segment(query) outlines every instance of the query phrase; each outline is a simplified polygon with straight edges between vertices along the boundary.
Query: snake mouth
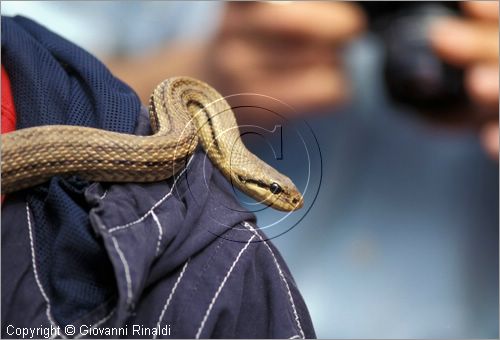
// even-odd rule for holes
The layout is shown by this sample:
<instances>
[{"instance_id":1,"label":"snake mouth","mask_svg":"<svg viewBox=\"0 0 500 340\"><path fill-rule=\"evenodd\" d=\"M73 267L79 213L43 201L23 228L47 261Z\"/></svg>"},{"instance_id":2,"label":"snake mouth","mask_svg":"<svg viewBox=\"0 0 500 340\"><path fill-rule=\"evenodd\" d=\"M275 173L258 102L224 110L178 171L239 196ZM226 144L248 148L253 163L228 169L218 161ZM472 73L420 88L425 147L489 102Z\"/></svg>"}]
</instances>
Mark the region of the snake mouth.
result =
<instances>
[{"instance_id":1,"label":"snake mouth","mask_svg":"<svg viewBox=\"0 0 500 340\"><path fill-rule=\"evenodd\" d=\"M256 198L257 202L281 211L288 211L293 210L290 204L282 194L273 194L269 189L263 182L252 180L247 180L241 184L240 189L250 196Z\"/></svg>"},{"instance_id":2,"label":"snake mouth","mask_svg":"<svg viewBox=\"0 0 500 340\"><path fill-rule=\"evenodd\" d=\"M303 207L303 200L301 199L294 199L291 201L283 200L275 198L274 201L269 203L268 206L269 206L277 210L285 212L290 212L295 211Z\"/></svg>"},{"instance_id":3,"label":"snake mouth","mask_svg":"<svg viewBox=\"0 0 500 340\"><path fill-rule=\"evenodd\" d=\"M260 199L259 203L264 204L275 209L288 212L297 210L303 207L304 201L302 195L296 190L284 191L276 194L271 192L269 187L264 182L251 179L247 179L242 187L243 191L254 197L259 197Z\"/></svg>"}]
</instances>

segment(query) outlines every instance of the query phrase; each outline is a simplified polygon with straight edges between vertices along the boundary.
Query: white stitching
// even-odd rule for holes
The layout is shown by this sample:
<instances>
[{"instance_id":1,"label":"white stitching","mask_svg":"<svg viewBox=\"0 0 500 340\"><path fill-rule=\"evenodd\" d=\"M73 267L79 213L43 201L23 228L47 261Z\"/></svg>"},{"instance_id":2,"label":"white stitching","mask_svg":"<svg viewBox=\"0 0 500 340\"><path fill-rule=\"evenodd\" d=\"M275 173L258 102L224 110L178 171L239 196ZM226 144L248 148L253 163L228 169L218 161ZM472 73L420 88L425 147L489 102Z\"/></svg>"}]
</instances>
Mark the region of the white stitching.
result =
<instances>
[{"instance_id":1,"label":"white stitching","mask_svg":"<svg viewBox=\"0 0 500 340\"><path fill-rule=\"evenodd\" d=\"M125 272L125 276L127 287L127 304L130 306L132 299L132 285L128 263L123 253L120 248L116 239L112 236L111 236L115 249L117 252L123 265Z\"/></svg>"},{"instance_id":2,"label":"white stitching","mask_svg":"<svg viewBox=\"0 0 500 340\"><path fill-rule=\"evenodd\" d=\"M251 235L253 236L248 240L246 244L240 251L229 269L224 278L220 284L207 309L200 325L197 331L195 338L199 339L202 331L204 327L210 313L216 301L226 282L243 253L248 247L253 239L255 238L255 235Z\"/></svg>"},{"instance_id":3,"label":"white stitching","mask_svg":"<svg viewBox=\"0 0 500 340\"><path fill-rule=\"evenodd\" d=\"M188 259L184 265L168 297L157 322L157 329L159 329L161 325L162 320L167 309L171 301L179 283L181 280L188 265L189 261ZM157 339L157 334L154 334L153 339Z\"/></svg>"},{"instance_id":4,"label":"white stitching","mask_svg":"<svg viewBox=\"0 0 500 340\"><path fill-rule=\"evenodd\" d=\"M287 291L296 322L297 322L298 329L302 338L306 338L302 328L293 298L288 283L286 279L276 258L274 253L268 244L256 230L246 221L242 224L257 235L261 241L265 244L272 256L275 264L278 270L279 274L285 285Z\"/></svg>"},{"instance_id":5,"label":"white stitching","mask_svg":"<svg viewBox=\"0 0 500 340\"><path fill-rule=\"evenodd\" d=\"M157 216L153 211L151 214L158 228L158 237L156 249L155 255L158 255L160 248L161 241L163 233L161 224Z\"/></svg>"},{"instance_id":6,"label":"white stitching","mask_svg":"<svg viewBox=\"0 0 500 340\"><path fill-rule=\"evenodd\" d=\"M174 180L174 181L171 188L169 192L159 200L142 216L136 220L132 222L123 225L119 225L109 229L108 232L111 233L115 232L115 231L124 229L141 222L149 215L152 213L155 208L156 208L168 198L172 195L174 189L177 182L183 174L188 168L191 162L191 160L195 157L193 156L195 155L191 156L187 163L185 167Z\"/></svg>"},{"instance_id":7,"label":"white stitching","mask_svg":"<svg viewBox=\"0 0 500 340\"><path fill-rule=\"evenodd\" d=\"M29 232L30 245L33 271L36 283L43 297L46 302L46 315L50 323L55 327L59 327L55 321L52 317L51 312L51 307L49 298L45 292L39 278L37 269L36 262L34 247L34 243L33 239L31 222L29 205L26 201L26 208L27 220ZM65 335L60 332L61 337L66 339ZM52 337L57 334L54 334L50 337Z\"/></svg>"},{"instance_id":8,"label":"white stitching","mask_svg":"<svg viewBox=\"0 0 500 340\"><path fill-rule=\"evenodd\" d=\"M26 207L27 219L29 231L30 245L32 257L32 264L34 272L35 279L38 286L40 290L42 295L47 303L48 305L49 303L49 299L44 290L39 279L39 277L37 271L34 248L34 243L32 235L32 229L31 225L30 212L28 203L26 203ZM50 309L50 304L49 307Z\"/></svg>"},{"instance_id":9,"label":"white stitching","mask_svg":"<svg viewBox=\"0 0 500 340\"><path fill-rule=\"evenodd\" d=\"M115 312L116 310L116 306L111 312L102 319L98 321L89 328L92 329L96 328L110 319ZM81 338L84 334L80 333L73 338L77 339Z\"/></svg>"},{"instance_id":10,"label":"white stitching","mask_svg":"<svg viewBox=\"0 0 500 340\"><path fill-rule=\"evenodd\" d=\"M108 192L108 190L105 190L105 191L102 196L99 197L100 200L103 200L106 196Z\"/></svg>"}]
</instances>

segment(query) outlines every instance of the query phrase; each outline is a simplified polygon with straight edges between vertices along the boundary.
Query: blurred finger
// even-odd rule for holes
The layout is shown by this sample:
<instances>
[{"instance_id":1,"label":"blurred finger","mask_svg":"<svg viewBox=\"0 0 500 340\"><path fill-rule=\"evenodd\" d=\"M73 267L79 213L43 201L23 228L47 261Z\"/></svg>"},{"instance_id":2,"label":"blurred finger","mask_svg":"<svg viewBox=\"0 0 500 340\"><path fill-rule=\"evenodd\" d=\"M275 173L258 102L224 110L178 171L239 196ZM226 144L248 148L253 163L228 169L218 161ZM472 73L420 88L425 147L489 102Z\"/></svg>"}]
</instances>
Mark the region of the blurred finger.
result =
<instances>
[{"instance_id":1,"label":"blurred finger","mask_svg":"<svg viewBox=\"0 0 500 340\"><path fill-rule=\"evenodd\" d=\"M349 95L349 88L346 77L337 69L333 69L327 65L316 65L316 66L294 72L287 72L278 77L269 78L265 77L256 80L255 85L255 89L265 89L267 94L283 101L297 110L316 108L339 103L345 100Z\"/></svg>"},{"instance_id":2,"label":"blurred finger","mask_svg":"<svg viewBox=\"0 0 500 340\"><path fill-rule=\"evenodd\" d=\"M256 34L270 34L287 35L308 40L334 42L346 41L361 31L365 25L365 19L363 13L358 6L350 3L330 2L269 2L235 3L230 2L228 6L227 17L227 30L243 30L252 32Z\"/></svg>"},{"instance_id":3,"label":"blurred finger","mask_svg":"<svg viewBox=\"0 0 500 340\"><path fill-rule=\"evenodd\" d=\"M259 73L263 73L267 76L278 73L291 72L295 72L297 69L306 68L316 64L323 64L334 65L337 61L334 51L330 48L325 48L318 46L301 45L297 46L270 46L266 48L260 44L253 44L238 38L235 37L231 38L227 38L217 43L213 50L213 59L218 68L222 70L231 70L235 77L248 73L259 76Z\"/></svg>"},{"instance_id":4,"label":"blurred finger","mask_svg":"<svg viewBox=\"0 0 500 340\"><path fill-rule=\"evenodd\" d=\"M460 3L465 13L471 16L479 19L483 19L493 21L498 21L499 15L499 5L498 1L466 1Z\"/></svg>"},{"instance_id":5,"label":"blurred finger","mask_svg":"<svg viewBox=\"0 0 500 340\"><path fill-rule=\"evenodd\" d=\"M499 129L498 122L493 123L489 123L482 129L480 137L481 139L481 143L489 155L494 159L498 160L499 156Z\"/></svg>"},{"instance_id":6,"label":"blurred finger","mask_svg":"<svg viewBox=\"0 0 500 340\"><path fill-rule=\"evenodd\" d=\"M495 64L490 65L484 64L474 66L467 70L466 77L466 87L472 99L477 103L491 107L495 107L498 106L499 98L499 67Z\"/></svg>"},{"instance_id":7,"label":"blurred finger","mask_svg":"<svg viewBox=\"0 0 500 340\"><path fill-rule=\"evenodd\" d=\"M225 90L222 91L226 94L232 94L244 92L257 93L275 98L291 106L296 110L308 110L338 103L344 101L349 94L348 85L346 78L339 69L330 64L315 64L307 67L295 68L288 70L277 70L270 72L266 69L255 69L241 68L233 66L221 69L218 73L220 83L224 85Z\"/></svg>"},{"instance_id":8,"label":"blurred finger","mask_svg":"<svg viewBox=\"0 0 500 340\"><path fill-rule=\"evenodd\" d=\"M441 19L431 27L431 42L438 54L450 63L460 65L465 65L476 62L489 61L497 62L499 45L498 38L498 26L495 25L457 19Z\"/></svg>"}]
</instances>

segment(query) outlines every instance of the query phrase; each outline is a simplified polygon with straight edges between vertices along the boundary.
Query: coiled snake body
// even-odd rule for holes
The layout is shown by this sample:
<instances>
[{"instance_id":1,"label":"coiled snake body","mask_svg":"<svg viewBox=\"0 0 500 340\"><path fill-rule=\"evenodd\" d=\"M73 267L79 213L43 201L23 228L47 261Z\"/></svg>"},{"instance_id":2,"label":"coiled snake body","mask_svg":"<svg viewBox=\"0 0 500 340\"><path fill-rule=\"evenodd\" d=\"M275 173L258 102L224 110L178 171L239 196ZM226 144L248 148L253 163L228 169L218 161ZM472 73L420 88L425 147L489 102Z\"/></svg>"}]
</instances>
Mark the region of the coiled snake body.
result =
<instances>
[{"instance_id":1,"label":"coiled snake body","mask_svg":"<svg viewBox=\"0 0 500 340\"><path fill-rule=\"evenodd\" d=\"M173 176L181 169L200 141L211 160L232 184L258 201L279 210L288 211L300 208L303 204L302 196L290 179L277 171L246 149L240 138L238 127L233 112L223 97L210 86L198 80L186 77L178 77L165 80L155 88L150 100L149 115L154 134L150 136L140 136L117 133L88 127L53 125L23 129L2 135L1 151L2 155L2 193L9 193L40 184L54 176L75 174L92 181L115 182L149 182L163 180Z\"/></svg>"}]
</instances>

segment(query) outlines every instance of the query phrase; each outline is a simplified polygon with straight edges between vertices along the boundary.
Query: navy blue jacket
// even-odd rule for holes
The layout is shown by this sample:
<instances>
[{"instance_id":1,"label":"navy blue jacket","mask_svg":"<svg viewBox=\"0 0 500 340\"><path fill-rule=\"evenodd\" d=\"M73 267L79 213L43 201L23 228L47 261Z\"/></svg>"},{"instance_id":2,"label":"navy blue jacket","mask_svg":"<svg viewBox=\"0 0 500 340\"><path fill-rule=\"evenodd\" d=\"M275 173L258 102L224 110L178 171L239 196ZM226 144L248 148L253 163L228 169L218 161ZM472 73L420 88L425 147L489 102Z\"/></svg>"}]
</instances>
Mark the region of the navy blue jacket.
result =
<instances>
[{"instance_id":1,"label":"navy blue jacket","mask_svg":"<svg viewBox=\"0 0 500 340\"><path fill-rule=\"evenodd\" d=\"M111 265L109 275L100 284L109 283L112 288L109 297L86 314L72 320L65 319L66 309L78 309L78 299L62 300L48 293L57 289L44 286L40 280L41 272L50 271L36 256L39 239L35 238L37 226L34 222L24 193L8 196L2 208L2 337L13 337L6 332L8 324L15 327L62 326L71 325L85 334L91 326L104 331L112 327L128 327L127 337L152 337L132 332L134 325L143 325L145 329L169 327L171 337L232 338L299 338L315 336L311 320L303 300L285 263L276 249L255 226L254 215L242 211L228 183L200 149L189 161L186 170L173 179L158 183L109 185L94 183L84 193L84 203L89 206L92 231L109 257ZM92 267L77 270L100 271L100 265L106 270L106 264L94 263ZM144 128L148 118L144 113L140 127ZM71 277L61 277L67 284L71 285ZM64 324L57 319L58 314L63 314Z\"/></svg>"}]
</instances>

